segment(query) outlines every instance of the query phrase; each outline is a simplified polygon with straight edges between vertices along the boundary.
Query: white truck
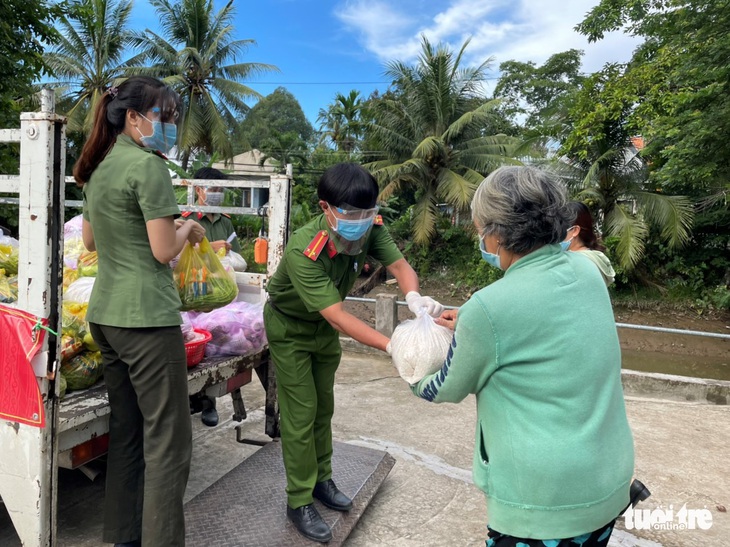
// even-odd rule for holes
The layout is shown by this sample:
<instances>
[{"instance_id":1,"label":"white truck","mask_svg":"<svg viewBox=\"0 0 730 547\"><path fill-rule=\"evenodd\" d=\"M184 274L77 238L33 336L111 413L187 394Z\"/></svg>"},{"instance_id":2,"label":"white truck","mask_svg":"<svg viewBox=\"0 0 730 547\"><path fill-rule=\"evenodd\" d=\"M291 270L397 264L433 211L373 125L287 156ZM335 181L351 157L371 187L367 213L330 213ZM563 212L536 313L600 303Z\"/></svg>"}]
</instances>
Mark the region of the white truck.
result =
<instances>
[{"instance_id":1,"label":"white truck","mask_svg":"<svg viewBox=\"0 0 730 547\"><path fill-rule=\"evenodd\" d=\"M109 408L104 384L59 397L60 339L48 334L31 364L42 396L42 409L45 414L45 428L36 427L9 420L5 414L0 420L0 495L22 544L28 547L55 545L56 540L57 468L79 468L107 452ZM12 305L39 318L47 319L50 327L59 332L62 300L63 233L64 207L79 203L64 203L65 165L65 119L55 114L53 92L43 91L40 113L22 113L20 129L0 129L0 143L20 143L20 167L18 176L0 175L0 194L18 194L17 198L2 198L2 202L19 204L19 242L18 300ZM175 181L188 187L188 204L180 210L257 214L257 209L250 207L201 207L193 205L194 186L222 186L240 188L269 188L269 248L266 274L238 273L239 299L251 302L263 302L267 280L281 258L286 241L290 200L291 170L287 174L222 181ZM256 371L266 392L266 412L265 433L278 438L278 411L273 366L269 366L268 348L246 356L205 360L188 371L189 394L193 397L201 394L216 397L232 393L236 421L247 417L239 388L252 380L252 370ZM0 402L12 383L7 381L15 372L12 365L2 365L3 354L0 350ZM1 332L0 344L4 344L11 333Z\"/></svg>"}]
</instances>

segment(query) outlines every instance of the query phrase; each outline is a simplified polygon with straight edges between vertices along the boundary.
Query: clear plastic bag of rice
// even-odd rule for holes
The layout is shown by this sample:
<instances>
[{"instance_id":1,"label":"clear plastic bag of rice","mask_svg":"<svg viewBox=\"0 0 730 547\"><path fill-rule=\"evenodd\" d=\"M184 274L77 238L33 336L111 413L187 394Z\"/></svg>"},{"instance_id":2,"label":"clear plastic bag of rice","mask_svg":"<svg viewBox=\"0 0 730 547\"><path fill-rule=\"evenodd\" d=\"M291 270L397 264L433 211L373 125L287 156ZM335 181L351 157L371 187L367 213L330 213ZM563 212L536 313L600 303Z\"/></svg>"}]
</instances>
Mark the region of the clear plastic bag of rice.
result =
<instances>
[{"instance_id":1,"label":"clear plastic bag of rice","mask_svg":"<svg viewBox=\"0 0 730 547\"><path fill-rule=\"evenodd\" d=\"M401 377L410 384L416 383L426 376L435 372L441 368L446 358L451 342L453 333L450 329L436 324L433 318L424 311L418 313L416 318L402 322L395 329L391 338L391 349L393 362Z\"/></svg>"}]
</instances>

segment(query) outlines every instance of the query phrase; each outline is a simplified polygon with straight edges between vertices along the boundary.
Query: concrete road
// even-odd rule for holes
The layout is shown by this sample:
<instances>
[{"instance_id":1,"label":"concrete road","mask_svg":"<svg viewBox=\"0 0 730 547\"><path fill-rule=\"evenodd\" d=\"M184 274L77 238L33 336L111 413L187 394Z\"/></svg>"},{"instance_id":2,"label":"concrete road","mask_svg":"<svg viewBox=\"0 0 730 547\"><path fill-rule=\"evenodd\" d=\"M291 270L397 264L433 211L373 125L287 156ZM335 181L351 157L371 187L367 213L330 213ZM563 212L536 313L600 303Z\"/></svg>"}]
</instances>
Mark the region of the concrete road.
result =
<instances>
[{"instance_id":1,"label":"concrete road","mask_svg":"<svg viewBox=\"0 0 730 547\"><path fill-rule=\"evenodd\" d=\"M337 375L334 437L341 441L387 450L398 462L346 543L347 547L394 546L484 546L487 518L483 494L472 483L470 470L474 435L475 404L472 398L459 405L434 405L415 398L386 359L366 354L346 353ZM730 517L721 508L730 507L730 476L726 459L730 453L730 407L627 397L627 405L636 443L637 475L654 493L640 508L653 510L672 506L676 514L685 503L687 509L709 509L712 520L709 530L626 530L622 521L611 541L611 546L720 547L730 546ZM186 497L192 498L254 452L257 447L237 443L229 397L218 400L221 422L215 429L202 426L199 415L192 416L195 438L192 471ZM88 547L101 545L101 509L103 502L103 472L93 483L78 471L62 473L59 491L62 546ZM242 390L250 417L243 423L244 436L263 440L263 390L256 379ZM6 514L0 521L7 526Z\"/></svg>"},{"instance_id":2,"label":"concrete road","mask_svg":"<svg viewBox=\"0 0 730 547\"><path fill-rule=\"evenodd\" d=\"M474 437L475 403L473 397L458 405L435 405L416 398L398 376L389 359L367 354L346 353L336 378L336 410L333 422L333 434L337 440L386 450L397 459L396 465L347 542L347 547L484 546L487 518L483 494L471 483L471 466ZM730 471L726 458L730 457L730 407L627 397L627 407L635 439L638 477L650 488L653 496L639 506L643 509L672 508L677 512L686 503L688 509L708 509L713 517L710 530L626 530L622 518L611 542L611 547L726 547L730 545L730 516L717 507L730 507ZM206 428L194 416L195 444L193 476L188 488L188 496L192 496L212 482L255 448L234 442L234 423L223 423L213 430ZM256 409L245 423L246 435L259 439L263 430L263 391L255 381L243 389L247 407ZM220 402L222 419L230 415L228 398Z\"/></svg>"}]
</instances>

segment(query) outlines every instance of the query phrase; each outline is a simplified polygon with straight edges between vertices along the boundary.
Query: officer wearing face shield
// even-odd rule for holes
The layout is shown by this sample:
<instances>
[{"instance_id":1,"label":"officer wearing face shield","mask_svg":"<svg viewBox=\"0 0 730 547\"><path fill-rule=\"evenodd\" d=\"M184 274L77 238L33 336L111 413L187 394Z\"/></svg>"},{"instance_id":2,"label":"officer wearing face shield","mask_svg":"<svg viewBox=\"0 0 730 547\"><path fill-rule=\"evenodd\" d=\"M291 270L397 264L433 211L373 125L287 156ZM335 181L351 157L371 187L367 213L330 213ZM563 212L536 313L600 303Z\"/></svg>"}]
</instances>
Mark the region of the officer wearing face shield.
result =
<instances>
[{"instance_id":1,"label":"officer wearing face shield","mask_svg":"<svg viewBox=\"0 0 730 547\"><path fill-rule=\"evenodd\" d=\"M271 357L276 367L283 458L287 477L287 516L303 536L315 541L328 542L332 533L313 505L313 497L334 510L347 511L352 507L352 500L339 490L333 481L331 464L332 448L331 420L334 408L334 377L341 358L340 332L362 343L388 352L390 339L344 310L343 301L353 286L368 256L380 261L395 278L414 312L423 308L433 316L439 316L444 307L430 298L420 296L417 275L399 251L377 215L378 186L372 175L356 163L342 163L327 169L318 183L318 195L322 214L292 235L276 272L268 284L269 300L264 309L264 319Z\"/></svg>"}]
</instances>

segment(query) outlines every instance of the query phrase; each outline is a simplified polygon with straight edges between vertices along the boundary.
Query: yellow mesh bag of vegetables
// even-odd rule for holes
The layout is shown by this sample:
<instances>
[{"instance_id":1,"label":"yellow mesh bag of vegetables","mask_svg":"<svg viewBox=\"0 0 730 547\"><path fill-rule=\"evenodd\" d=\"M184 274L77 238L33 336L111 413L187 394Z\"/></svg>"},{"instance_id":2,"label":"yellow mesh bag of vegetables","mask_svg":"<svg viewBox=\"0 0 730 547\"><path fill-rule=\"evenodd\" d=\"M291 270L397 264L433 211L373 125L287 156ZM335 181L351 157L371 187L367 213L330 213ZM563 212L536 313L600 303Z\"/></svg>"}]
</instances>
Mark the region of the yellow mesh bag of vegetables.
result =
<instances>
[{"instance_id":1,"label":"yellow mesh bag of vegetables","mask_svg":"<svg viewBox=\"0 0 730 547\"><path fill-rule=\"evenodd\" d=\"M202 242L195 246L186 243L174 271L175 282L178 289L183 311L200 311L207 312L225 306L234 300L238 294L238 288L235 282L225 270L208 241L205 237Z\"/></svg>"},{"instance_id":2,"label":"yellow mesh bag of vegetables","mask_svg":"<svg viewBox=\"0 0 730 547\"><path fill-rule=\"evenodd\" d=\"M4 269L0 267L0 303L11 303L17 300L18 287L17 286L17 276L7 277Z\"/></svg>"},{"instance_id":3,"label":"yellow mesh bag of vegetables","mask_svg":"<svg viewBox=\"0 0 730 547\"><path fill-rule=\"evenodd\" d=\"M4 235L0 231L0 268L4 269L7 276L18 275L19 248L19 242L13 238Z\"/></svg>"}]
</instances>

